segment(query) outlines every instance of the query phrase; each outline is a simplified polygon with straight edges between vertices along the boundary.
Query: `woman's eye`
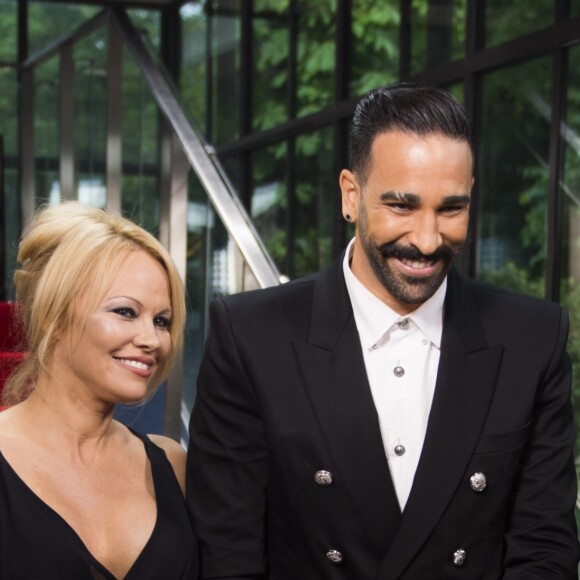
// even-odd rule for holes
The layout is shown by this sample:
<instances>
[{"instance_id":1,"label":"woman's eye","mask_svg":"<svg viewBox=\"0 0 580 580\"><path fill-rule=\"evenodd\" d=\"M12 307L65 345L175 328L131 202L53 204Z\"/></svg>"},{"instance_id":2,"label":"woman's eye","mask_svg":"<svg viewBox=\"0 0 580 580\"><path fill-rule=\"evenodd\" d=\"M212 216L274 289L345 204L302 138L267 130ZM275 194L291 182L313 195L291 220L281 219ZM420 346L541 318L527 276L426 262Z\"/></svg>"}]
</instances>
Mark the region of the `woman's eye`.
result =
<instances>
[{"instance_id":1,"label":"woman's eye","mask_svg":"<svg viewBox=\"0 0 580 580\"><path fill-rule=\"evenodd\" d=\"M154 325L160 328L169 328L171 325L171 321L169 318L162 316L158 316L154 318Z\"/></svg>"},{"instance_id":2,"label":"woman's eye","mask_svg":"<svg viewBox=\"0 0 580 580\"><path fill-rule=\"evenodd\" d=\"M123 317L128 318L134 318L136 317L136 313L133 308L127 307L118 307L113 309L113 312Z\"/></svg>"}]
</instances>

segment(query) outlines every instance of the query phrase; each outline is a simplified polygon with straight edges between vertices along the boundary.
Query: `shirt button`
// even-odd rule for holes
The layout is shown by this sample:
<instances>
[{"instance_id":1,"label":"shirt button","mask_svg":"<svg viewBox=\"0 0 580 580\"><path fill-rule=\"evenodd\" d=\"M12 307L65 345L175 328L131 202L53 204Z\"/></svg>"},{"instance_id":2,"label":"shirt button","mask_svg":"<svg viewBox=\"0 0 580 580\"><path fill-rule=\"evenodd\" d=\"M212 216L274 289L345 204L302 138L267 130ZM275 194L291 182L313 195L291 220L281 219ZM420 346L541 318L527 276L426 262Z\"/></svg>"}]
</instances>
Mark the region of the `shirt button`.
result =
<instances>
[{"instance_id":1,"label":"shirt button","mask_svg":"<svg viewBox=\"0 0 580 580\"><path fill-rule=\"evenodd\" d=\"M340 551L333 549L331 549L327 551L326 556L328 560L334 564L341 564L343 560L343 555Z\"/></svg>"},{"instance_id":2,"label":"shirt button","mask_svg":"<svg viewBox=\"0 0 580 580\"><path fill-rule=\"evenodd\" d=\"M405 319L400 320L397 324L400 329L406 329L409 325L409 319L405 318Z\"/></svg>"},{"instance_id":3,"label":"shirt button","mask_svg":"<svg viewBox=\"0 0 580 580\"><path fill-rule=\"evenodd\" d=\"M422 339L421 342L422 345L427 345L428 343L427 339Z\"/></svg>"},{"instance_id":4,"label":"shirt button","mask_svg":"<svg viewBox=\"0 0 580 580\"><path fill-rule=\"evenodd\" d=\"M405 373L404 367L398 366L394 368L393 372L396 377L402 377Z\"/></svg>"},{"instance_id":5,"label":"shirt button","mask_svg":"<svg viewBox=\"0 0 580 580\"><path fill-rule=\"evenodd\" d=\"M395 446L394 451L397 456L403 456L406 450L404 446L399 444L400 445Z\"/></svg>"}]
</instances>

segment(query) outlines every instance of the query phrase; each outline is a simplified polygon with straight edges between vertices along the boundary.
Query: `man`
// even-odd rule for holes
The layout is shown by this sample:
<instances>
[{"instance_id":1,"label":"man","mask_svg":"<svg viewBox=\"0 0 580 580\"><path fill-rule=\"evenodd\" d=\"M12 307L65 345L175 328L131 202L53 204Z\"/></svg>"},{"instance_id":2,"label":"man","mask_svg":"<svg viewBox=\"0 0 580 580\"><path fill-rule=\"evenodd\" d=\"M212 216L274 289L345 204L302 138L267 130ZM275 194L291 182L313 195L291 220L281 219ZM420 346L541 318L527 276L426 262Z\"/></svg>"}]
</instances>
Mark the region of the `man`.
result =
<instances>
[{"instance_id":1,"label":"man","mask_svg":"<svg viewBox=\"0 0 580 580\"><path fill-rule=\"evenodd\" d=\"M324 272L279 287L216 300L211 308L212 327L198 379L198 396L191 422L187 496L200 543L203 579L340 580L540 580L577 578L578 546L574 516L576 485L572 451L574 435L570 395L570 362L565 350L568 324L565 312L554 304L488 287L460 276L451 266L466 239L473 164L469 124L461 107L444 90L403 86L375 90L361 100L353 118L351 168L340 174L344 218L356 224L356 233L343 258Z\"/></svg>"}]
</instances>

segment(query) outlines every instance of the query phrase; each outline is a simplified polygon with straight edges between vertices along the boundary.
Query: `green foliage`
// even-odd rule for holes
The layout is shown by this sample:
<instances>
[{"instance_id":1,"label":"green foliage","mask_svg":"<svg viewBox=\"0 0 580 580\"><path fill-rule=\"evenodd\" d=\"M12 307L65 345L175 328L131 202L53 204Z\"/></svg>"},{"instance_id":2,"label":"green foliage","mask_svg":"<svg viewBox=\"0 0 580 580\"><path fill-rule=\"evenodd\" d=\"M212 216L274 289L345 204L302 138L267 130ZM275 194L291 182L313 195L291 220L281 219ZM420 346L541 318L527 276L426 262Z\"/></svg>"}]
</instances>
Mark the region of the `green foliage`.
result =
<instances>
[{"instance_id":1,"label":"green foliage","mask_svg":"<svg viewBox=\"0 0 580 580\"><path fill-rule=\"evenodd\" d=\"M100 7L77 4L72 4L52 2L29 2L29 8L28 31L31 55L72 32L80 25L98 13L101 9Z\"/></svg>"},{"instance_id":2,"label":"green foliage","mask_svg":"<svg viewBox=\"0 0 580 580\"><path fill-rule=\"evenodd\" d=\"M486 46L493 46L527 34L543 28L553 23L554 19L554 3L543 0L528 0L524 2L506 2L502 0L486 0L486 18L494 25L486 27Z\"/></svg>"},{"instance_id":3,"label":"green foliage","mask_svg":"<svg viewBox=\"0 0 580 580\"><path fill-rule=\"evenodd\" d=\"M530 274L529 270L519 267L513 262L508 262L501 270L483 270L479 275L480 280L489 284L524 294L536 296L543 296L544 292L544 285L542 279L534 279Z\"/></svg>"},{"instance_id":4,"label":"green foliage","mask_svg":"<svg viewBox=\"0 0 580 580\"><path fill-rule=\"evenodd\" d=\"M279 264L283 263L286 256L287 236L287 231L283 229L275 230L266 241L267 248L273 260Z\"/></svg>"},{"instance_id":5,"label":"green foliage","mask_svg":"<svg viewBox=\"0 0 580 580\"><path fill-rule=\"evenodd\" d=\"M573 400L577 439L576 444L576 467L577 477L580 481L580 442L578 438L580 435L580 285L577 280L569 280L569 291L567 295L563 297L562 303L567 308L570 318L570 333L567 347L572 363L572 400ZM580 510L577 502L577 519L580 519Z\"/></svg>"},{"instance_id":6,"label":"green foliage","mask_svg":"<svg viewBox=\"0 0 580 580\"><path fill-rule=\"evenodd\" d=\"M399 42L400 4L399 0L389 0L378 3L373 0L355 0L352 4L352 23L353 49L351 78L351 92L355 95L361 95L375 88L389 84L398 80L399 72Z\"/></svg>"},{"instance_id":7,"label":"green foliage","mask_svg":"<svg viewBox=\"0 0 580 580\"><path fill-rule=\"evenodd\" d=\"M255 4L254 33L254 76L253 93L254 105L253 130L260 131L283 124L291 117L289 102L289 30L292 17L297 30L296 94L294 115L300 117L316 112L333 102L336 70L335 18L336 0L300 1L296 13L290 14L289 2L259 0ZM291 146L296 162L295 189L291 192L284 185L277 188L276 208L259 217L259 230L280 269L291 276L309 273L327 264L331 258L332 214L332 199L338 192L331 166L333 145L331 130L302 135L291 144L283 143L269 147L267 155L255 155L252 166L255 187L272 180L272 163L282 167ZM354 0L352 4L353 60L352 67L352 92L359 94L396 80L398 71L398 28L400 21L400 2L395 0L377 3L373 0ZM294 197L297 207L294 226L296 238L291 248L286 233L286 212L290 197ZM284 180L284 169L274 179ZM286 271L290 259L292 272Z\"/></svg>"},{"instance_id":8,"label":"green foliage","mask_svg":"<svg viewBox=\"0 0 580 580\"><path fill-rule=\"evenodd\" d=\"M412 7L412 37L411 73L416 74L421 73L430 65L436 64L433 60L433 54L439 51L440 46L439 37L435 36L430 40L429 35L436 29L443 30L442 24L446 27L445 33L449 44L450 52L437 59L437 64L443 60L456 60L465 56L465 45L467 6L467 0L454 0L451 4L451 11L448 23L443 21L444 10L439 10L435 2L423 0L410 0Z\"/></svg>"},{"instance_id":9,"label":"green foliage","mask_svg":"<svg viewBox=\"0 0 580 580\"><path fill-rule=\"evenodd\" d=\"M15 0L2 0L0 3L0 61L9 63L17 61L17 50L18 42L17 38L18 26L17 24L18 4Z\"/></svg>"},{"instance_id":10,"label":"green foliage","mask_svg":"<svg viewBox=\"0 0 580 580\"><path fill-rule=\"evenodd\" d=\"M0 83L3 89L0 93L0 130L4 143L4 154L12 156L17 156L18 151L17 147L18 141L18 99L17 74L15 70L6 69L8 70L0 70Z\"/></svg>"},{"instance_id":11,"label":"green foliage","mask_svg":"<svg viewBox=\"0 0 580 580\"><path fill-rule=\"evenodd\" d=\"M520 193L519 198L519 203L525 210L523 226L520 233L522 247L526 249L530 255L529 262L529 269L537 275L541 277L546 259L546 230L547 226L546 211L547 192L548 188L547 177L545 169L537 166L525 167L523 171L523 179L527 182L531 182L531 186Z\"/></svg>"},{"instance_id":12,"label":"green foliage","mask_svg":"<svg viewBox=\"0 0 580 580\"><path fill-rule=\"evenodd\" d=\"M295 242L294 247L294 266L297 273L301 275L318 270L320 268L318 250L319 248L318 244L319 232L317 227L311 227L304 232Z\"/></svg>"}]
</instances>

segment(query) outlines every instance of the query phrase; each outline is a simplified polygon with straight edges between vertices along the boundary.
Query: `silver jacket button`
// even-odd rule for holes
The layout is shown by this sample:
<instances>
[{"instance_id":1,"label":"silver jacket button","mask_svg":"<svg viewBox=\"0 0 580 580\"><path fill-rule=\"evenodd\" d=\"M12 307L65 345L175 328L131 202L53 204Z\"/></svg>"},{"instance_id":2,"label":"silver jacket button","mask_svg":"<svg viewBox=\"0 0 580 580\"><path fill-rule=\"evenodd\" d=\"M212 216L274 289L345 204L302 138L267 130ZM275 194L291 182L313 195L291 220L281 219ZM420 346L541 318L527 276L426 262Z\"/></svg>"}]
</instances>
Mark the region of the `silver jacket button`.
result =
<instances>
[{"instance_id":1,"label":"silver jacket button","mask_svg":"<svg viewBox=\"0 0 580 580\"><path fill-rule=\"evenodd\" d=\"M482 492L486 489L487 485L487 480L485 475L481 472L477 472L471 476L470 481L470 485L472 490L478 493Z\"/></svg>"},{"instance_id":2,"label":"silver jacket button","mask_svg":"<svg viewBox=\"0 0 580 580\"><path fill-rule=\"evenodd\" d=\"M333 549L331 549L327 551L326 556L329 561L337 565L342 563L343 559L343 555L340 551Z\"/></svg>"},{"instance_id":3,"label":"silver jacket button","mask_svg":"<svg viewBox=\"0 0 580 580\"><path fill-rule=\"evenodd\" d=\"M454 566L459 567L463 566L465 564L467 556L466 551L463 549L459 549L454 552L453 557L453 562Z\"/></svg>"},{"instance_id":4,"label":"silver jacket button","mask_svg":"<svg viewBox=\"0 0 580 580\"><path fill-rule=\"evenodd\" d=\"M318 470L314 475L314 479L317 484L324 487L330 486L333 482L333 477L331 473L327 471L323 470Z\"/></svg>"}]
</instances>

